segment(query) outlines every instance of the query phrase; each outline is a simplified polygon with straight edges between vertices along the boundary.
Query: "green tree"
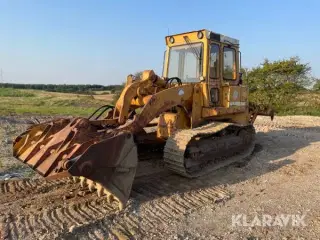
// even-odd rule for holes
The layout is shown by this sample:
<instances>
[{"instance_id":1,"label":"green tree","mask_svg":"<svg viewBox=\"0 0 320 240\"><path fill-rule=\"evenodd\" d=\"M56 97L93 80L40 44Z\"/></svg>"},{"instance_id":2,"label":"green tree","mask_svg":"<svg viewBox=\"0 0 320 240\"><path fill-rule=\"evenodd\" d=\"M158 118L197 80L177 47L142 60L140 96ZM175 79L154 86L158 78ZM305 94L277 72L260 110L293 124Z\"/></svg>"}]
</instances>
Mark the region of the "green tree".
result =
<instances>
[{"instance_id":1,"label":"green tree","mask_svg":"<svg viewBox=\"0 0 320 240\"><path fill-rule=\"evenodd\" d=\"M267 59L259 66L250 70L245 74L244 81L248 84L250 93L250 101L259 104L270 105L278 109L284 106L289 106L289 103L295 100L295 97L300 90L305 89L311 85L313 78L310 76L311 68L308 64L301 63L299 57L292 57L292 58L272 62Z\"/></svg>"}]
</instances>

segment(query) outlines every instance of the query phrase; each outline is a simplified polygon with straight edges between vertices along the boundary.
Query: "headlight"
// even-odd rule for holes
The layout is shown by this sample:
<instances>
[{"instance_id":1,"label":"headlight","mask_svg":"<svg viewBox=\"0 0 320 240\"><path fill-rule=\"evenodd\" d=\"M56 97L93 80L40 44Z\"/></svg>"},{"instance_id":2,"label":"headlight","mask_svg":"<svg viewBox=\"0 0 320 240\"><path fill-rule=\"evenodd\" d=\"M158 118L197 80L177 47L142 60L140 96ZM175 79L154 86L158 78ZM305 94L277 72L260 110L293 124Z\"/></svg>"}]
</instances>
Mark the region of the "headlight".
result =
<instances>
[{"instance_id":1,"label":"headlight","mask_svg":"<svg viewBox=\"0 0 320 240\"><path fill-rule=\"evenodd\" d=\"M200 30L197 34L198 39L202 39L203 37L203 32L201 31Z\"/></svg>"},{"instance_id":2,"label":"headlight","mask_svg":"<svg viewBox=\"0 0 320 240\"><path fill-rule=\"evenodd\" d=\"M173 44L174 42L174 38L171 36L169 39L170 43Z\"/></svg>"}]
</instances>

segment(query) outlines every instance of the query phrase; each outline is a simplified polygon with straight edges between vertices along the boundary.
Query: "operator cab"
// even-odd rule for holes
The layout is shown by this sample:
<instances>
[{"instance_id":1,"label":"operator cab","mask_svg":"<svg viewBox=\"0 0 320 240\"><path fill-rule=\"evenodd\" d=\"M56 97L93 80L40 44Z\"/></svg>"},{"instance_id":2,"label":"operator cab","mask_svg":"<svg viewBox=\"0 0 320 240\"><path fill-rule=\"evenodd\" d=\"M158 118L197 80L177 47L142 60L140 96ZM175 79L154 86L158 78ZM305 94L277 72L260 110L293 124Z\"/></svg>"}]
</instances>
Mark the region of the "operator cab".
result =
<instances>
[{"instance_id":1,"label":"operator cab","mask_svg":"<svg viewBox=\"0 0 320 240\"><path fill-rule=\"evenodd\" d=\"M165 38L167 47L164 64L163 72L163 76L168 78L175 77L179 77L184 82L197 82L206 80L208 82L228 82L232 85L238 83L239 77L240 54L239 49L239 40L232 38L206 30L196 31L168 36Z\"/></svg>"}]
</instances>

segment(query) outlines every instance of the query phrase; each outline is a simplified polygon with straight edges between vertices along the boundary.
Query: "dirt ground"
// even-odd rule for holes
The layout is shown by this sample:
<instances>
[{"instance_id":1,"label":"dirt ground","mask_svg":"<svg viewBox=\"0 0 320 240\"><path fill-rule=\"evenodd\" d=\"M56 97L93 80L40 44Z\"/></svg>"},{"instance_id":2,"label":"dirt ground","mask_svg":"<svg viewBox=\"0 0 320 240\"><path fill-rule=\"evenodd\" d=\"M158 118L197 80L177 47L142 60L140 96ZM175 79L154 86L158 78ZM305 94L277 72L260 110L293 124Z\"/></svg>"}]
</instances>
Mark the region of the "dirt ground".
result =
<instances>
[{"instance_id":1,"label":"dirt ground","mask_svg":"<svg viewBox=\"0 0 320 240\"><path fill-rule=\"evenodd\" d=\"M115 206L106 203L105 199L91 192L68 179L53 181L44 181L27 168L11 157L11 139L27 126L26 119L20 118L16 119L8 117L0 119L1 128L0 161L0 229L0 239L320 239L320 117L298 116L276 117L272 123L268 117L259 117L256 122L257 142L254 153L246 163L232 165L197 179L191 180L179 176L164 169L157 173L137 178L134 183L130 201L125 210L119 212ZM284 227L286 216L289 220ZM292 223L292 218L298 220ZM264 220L271 217L269 222ZM15 176L19 178L7 179Z\"/></svg>"}]
</instances>

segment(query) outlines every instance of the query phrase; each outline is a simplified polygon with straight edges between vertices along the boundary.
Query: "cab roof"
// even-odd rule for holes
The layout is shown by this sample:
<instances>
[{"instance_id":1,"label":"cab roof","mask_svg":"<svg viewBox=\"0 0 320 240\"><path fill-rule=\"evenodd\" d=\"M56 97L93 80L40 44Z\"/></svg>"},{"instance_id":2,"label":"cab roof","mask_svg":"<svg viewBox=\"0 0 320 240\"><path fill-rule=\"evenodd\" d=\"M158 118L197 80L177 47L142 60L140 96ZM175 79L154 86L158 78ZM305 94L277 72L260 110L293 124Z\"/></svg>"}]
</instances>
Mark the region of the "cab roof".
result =
<instances>
[{"instance_id":1,"label":"cab roof","mask_svg":"<svg viewBox=\"0 0 320 240\"><path fill-rule=\"evenodd\" d=\"M235 45L239 45L239 40L231 37L229 37L225 35L214 32L206 29L202 29L202 30L193 31L181 33L170 35L166 36L166 38L168 37L180 35L186 35L192 33L199 32L203 32L207 39L213 40L216 41L230 44Z\"/></svg>"}]
</instances>

